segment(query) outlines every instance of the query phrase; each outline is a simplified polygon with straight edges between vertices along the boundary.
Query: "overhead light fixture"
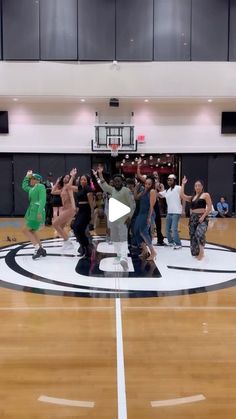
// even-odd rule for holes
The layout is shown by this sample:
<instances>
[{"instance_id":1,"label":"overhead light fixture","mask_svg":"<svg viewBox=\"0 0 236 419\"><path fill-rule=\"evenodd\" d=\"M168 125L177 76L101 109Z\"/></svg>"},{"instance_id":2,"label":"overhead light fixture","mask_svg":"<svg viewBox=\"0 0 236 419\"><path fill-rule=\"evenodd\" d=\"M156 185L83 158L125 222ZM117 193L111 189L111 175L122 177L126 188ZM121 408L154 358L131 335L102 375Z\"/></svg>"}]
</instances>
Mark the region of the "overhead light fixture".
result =
<instances>
[{"instance_id":1,"label":"overhead light fixture","mask_svg":"<svg viewBox=\"0 0 236 419\"><path fill-rule=\"evenodd\" d=\"M209 104L210 103L214 101L212 99L208 99Z\"/></svg>"},{"instance_id":2,"label":"overhead light fixture","mask_svg":"<svg viewBox=\"0 0 236 419\"><path fill-rule=\"evenodd\" d=\"M17 102L19 99L17 98L13 98L13 101Z\"/></svg>"},{"instance_id":3,"label":"overhead light fixture","mask_svg":"<svg viewBox=\"0 0 236 419\"><path fill-rule=\"evenodd\" d=\"M145 99L144 102L147 103L150 101L147 99Z\"/></svg>"},{"instance_id":4,"label":"overhead light fixture","mask_svg":"<svg viewBox=\"0 0 236 419\"><path fill-rule=\"evenodd\" d=\"M85 99L82 99L79 101L84 102L85 102Z\"/></svg>"}]
</instances>

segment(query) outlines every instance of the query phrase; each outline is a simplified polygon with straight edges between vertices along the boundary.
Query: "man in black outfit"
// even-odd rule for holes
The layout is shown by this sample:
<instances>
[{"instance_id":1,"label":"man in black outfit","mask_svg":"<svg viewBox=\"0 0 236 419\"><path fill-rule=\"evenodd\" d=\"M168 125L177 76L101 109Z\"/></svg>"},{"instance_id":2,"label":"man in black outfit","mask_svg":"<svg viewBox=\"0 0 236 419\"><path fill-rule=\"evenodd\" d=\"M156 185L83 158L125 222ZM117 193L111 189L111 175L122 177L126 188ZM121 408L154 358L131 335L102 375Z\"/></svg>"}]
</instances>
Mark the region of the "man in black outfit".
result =
<instances>
[{"instance_id":1,"label":"man in black outfit","mask_svg":"<svg viewBox=\"0 0 236 419\"><path fill-rule=\"evenodd\" d=\"M43 183L46 189L46 199L45 212L46 214L45 225L48 226L52 225L53 208L52 205L52 197L51 193L53 185L53 180L52 182L53 176L51 172L49 172L47 176L47 178Z\"/></svg>"},{"instance_id":2,"label":"man in black outfit","mask_svg":"<svg viewBox=\"0 0 236 419\"><path fill-rule=\"evenodd\" d=\"M157 235L157 245L159 246L163 246L165 245L164 240L161 229L161 220L160 207L158 197L154 206L154 210L156 215L155 220L156 229ZM155 179L155 186L158 193L161 189L161 185L159 177L157 172L153 172L153 175Z\"/></svg>"}]
</instances>

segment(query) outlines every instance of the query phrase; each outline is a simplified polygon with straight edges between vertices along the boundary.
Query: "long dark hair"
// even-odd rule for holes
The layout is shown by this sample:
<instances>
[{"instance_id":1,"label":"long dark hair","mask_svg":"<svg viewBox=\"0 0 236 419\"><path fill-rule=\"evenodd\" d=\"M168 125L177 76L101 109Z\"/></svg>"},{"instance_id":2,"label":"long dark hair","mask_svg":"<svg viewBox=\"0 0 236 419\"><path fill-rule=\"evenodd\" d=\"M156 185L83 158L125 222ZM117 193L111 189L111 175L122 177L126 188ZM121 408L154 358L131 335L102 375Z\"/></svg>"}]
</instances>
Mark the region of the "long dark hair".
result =
<instances>
[{"instance_id":1,"label":"long dark hair","mask_svg":"<svg viewBox=\"0 0 236 419\"><path fill-rule=\"evenodd\" d=\"M146 180L150 179L152 182L152 184L150 190L153 189L155 189L155 177L151 175L148 175L146 179Z\"/></svg>"},{"instance_id":2,"label":"long dark hair","mask_svg":"<svg viewBox=\"0 0 236 419\"><path fill-rule=\"evenodd\" d=\"M204 183L201 179L198 179L194 182L194 186L198 181L202 186L202 191L198 194L197 195L194 189L191 199L191 201L196 197L195 201L196 200L198 200L202 194L203 192L204 194Z\"/></svg>"},{"instance_id":3,"label":"long dark hair","mask_svg":"<svg viewBox=\"0 0 236 419\"><path fill-rule=\"evenodd\" d=\"M155 191L155 180L154 176L150 175L149 174L146 178L147 181L148 179L152 181L152 184L150 189L149 190L150 192L153 188ZM145 195L147 192L146 188L144 188L144 189L141 196Z\"/></svg>"},{"instance_id":4,"label":"long dark hair","mask_svg":"<svg viewBox=\"0 0 236 419\"><path fill-rule=\"evenodd\" d=\"M90 181L91 179L89 175L87 174L82 174L80 177L79 181L79 185L82 189L82 186L80 182L81 182L81 178L84 177L86 178L87 182L87 186L90 186Z\"/></svg>"},{"instance_id":5,"label":"long dark hair","mask_svg":"<svg viewBox=\"0 0 236 419\"><path fill-rule=\"evenodd\" d=\"M61 177L58 183L58 184L60 187L62 189L64 185L64 180L65 176L67 176L68 175L70 180L71 176L69 174L65 174L62 176Z\"/></svg>"}]
</instances>

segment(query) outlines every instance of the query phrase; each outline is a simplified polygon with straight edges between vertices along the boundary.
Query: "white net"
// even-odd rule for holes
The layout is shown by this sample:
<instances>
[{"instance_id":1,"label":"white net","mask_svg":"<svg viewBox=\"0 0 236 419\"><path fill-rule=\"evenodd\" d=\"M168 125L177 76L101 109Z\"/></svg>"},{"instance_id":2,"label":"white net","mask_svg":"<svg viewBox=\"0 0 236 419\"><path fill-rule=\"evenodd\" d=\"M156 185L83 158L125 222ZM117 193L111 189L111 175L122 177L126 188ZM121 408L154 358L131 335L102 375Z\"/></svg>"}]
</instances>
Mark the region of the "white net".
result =
<instances>
[{"instance_id":1,"label":"white net","mask_svg":"<svg viewBox=\"0 0 236 419\"><path fill-rule=\"evenodd\" d=\"M111 156L113 157L117 157L119 153L119 145L117 144L113 144L109 147L111 148Z\"/></svg>"}]
</instances>

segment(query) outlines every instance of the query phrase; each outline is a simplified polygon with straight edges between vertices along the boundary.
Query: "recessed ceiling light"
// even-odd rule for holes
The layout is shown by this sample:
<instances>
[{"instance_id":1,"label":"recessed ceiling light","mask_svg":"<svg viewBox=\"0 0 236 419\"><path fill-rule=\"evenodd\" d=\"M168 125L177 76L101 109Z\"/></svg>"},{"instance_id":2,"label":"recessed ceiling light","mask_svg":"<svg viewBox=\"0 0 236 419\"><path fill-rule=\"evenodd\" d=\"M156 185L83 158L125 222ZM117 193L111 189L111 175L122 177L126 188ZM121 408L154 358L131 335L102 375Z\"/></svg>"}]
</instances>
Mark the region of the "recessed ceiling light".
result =
<instances>
[{"instance_id":1,"label":"recessed ceiling light","mask_svg":"<svg viewBox=\"0 0 236 419\"><path fill-rule=\"evenodd\" d=\"M13 101L17 102L19 99L17 98L13 98Z\"/></svg>"},{"instance_id":2,"label":"recessed ceiling light","mask_svg":"<svg viewBox=\"0 0 236 419\"><path fill-rule=\"evenodd\" d=\"M208 101L210 104L213 100L212 99L208 99Z\"/></svg>"},{"instance_id":3,"label":"recessed ceiling light","mask_svg":"<svg viewBox=\"0 0 236 419\"><path fill-rule=\"evenodd\" d=\"M145 99L144 102L148 103L150 101L147 99Z\"/></svg>"},{"instance_id":4,"label":"recessed ceiling light","mask_svg":"<svg viewBox=\"0 0 236 419\"><path fill-rule=\"evenodd\" d=\"M81 102L85 102L85 99L81 99Z\"/></svg>"}]
</instances>

